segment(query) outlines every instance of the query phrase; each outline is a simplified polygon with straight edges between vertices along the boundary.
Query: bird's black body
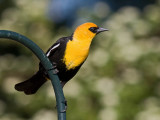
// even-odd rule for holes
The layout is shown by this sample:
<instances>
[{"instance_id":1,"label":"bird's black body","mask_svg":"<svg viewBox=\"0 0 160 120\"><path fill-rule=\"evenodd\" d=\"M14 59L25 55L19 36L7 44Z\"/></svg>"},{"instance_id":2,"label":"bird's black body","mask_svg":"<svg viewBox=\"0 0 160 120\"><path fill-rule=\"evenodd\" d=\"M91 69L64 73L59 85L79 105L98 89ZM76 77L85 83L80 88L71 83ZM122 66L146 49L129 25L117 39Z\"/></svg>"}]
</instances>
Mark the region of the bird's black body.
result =
<instances>
[{"instance_id":1,"label":"bird's black body","mask_svg":"<svg viewBox=\"0 0 160 120\"><path fill-rule=\"evenodd\" d=\"M48 56L48 57L53 64L55 64L56 68L58 71L57 76L58 74L59 79L61 80L62 86L73 77L74 77L74 76L78 71L83 63L79 66L73 69L68 70L64 62L63 63L63 58L65 53L64 52L66 48L66 45L69 40L72 40L72 36L68 36L70 37L63 37L61 38L52 46L50 48L47 52L46 54L50 52L48 51L51 51L49 55ZM60 44L60 46L52 50L51 49L55 46L57 45ZM40 64L40 70L42 66Z\"/></svg>"},{"instance_id":2,"label":"bird's black body","mask_svg":"<svg viewBox=\"0 0 160 120\"><path fill-rule=\"evenodd\" d=\"M58 71L57 74L61 82L62 87L72 78L73 78L80 68L83 63L75 68L73 69L67 70L67 68L64 62L63 63L63 58L65 53L66 45L69 40L72 40L72 36L68 36L70 37L63 37L56 41L56 43L51 46L46 53L51 62L53 63L56 70ZM34 94L41 86L42 85L46 82L46 79L48 79L48 75L47 75L45 70L41 64L40 62L39 67L39 71L29 79L21 83L15 85L15 89L19 91L23 91L27 94ZM60 46L56 47L54 47L58 45Z\"/></svg>"}]
</instances>

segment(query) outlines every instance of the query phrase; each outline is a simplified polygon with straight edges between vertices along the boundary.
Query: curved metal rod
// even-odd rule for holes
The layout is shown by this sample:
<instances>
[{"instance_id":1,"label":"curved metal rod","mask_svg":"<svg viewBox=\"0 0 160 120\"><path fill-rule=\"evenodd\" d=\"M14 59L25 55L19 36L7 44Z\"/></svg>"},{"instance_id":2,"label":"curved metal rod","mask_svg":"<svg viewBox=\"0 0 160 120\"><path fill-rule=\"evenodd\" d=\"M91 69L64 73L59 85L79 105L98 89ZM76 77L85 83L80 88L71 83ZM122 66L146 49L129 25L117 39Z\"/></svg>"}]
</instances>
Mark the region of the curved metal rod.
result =
<instances>
[{"instance_id":1,"label":"curved metal rod","mask_svg":"<svg viewBox=\"0 0 160 120\"><path fill-rule=\"evenodd\" d=\"M63 92L62 87L59 80L58 76L53 74L53 67L50 61L43 51L40 48L40 47L33 42L31 40L24 36L18 33L10 31L4 30L0 30L0 38L6 38L17 41L18 42L19 42L31 50L39 59L43 66L47 72L51 80L53 88L54 88L56 99L58 115L58 120L66 120L66 110L65 112L66 107L65 103L65 98Z\"/></svg>"}]
</instances>

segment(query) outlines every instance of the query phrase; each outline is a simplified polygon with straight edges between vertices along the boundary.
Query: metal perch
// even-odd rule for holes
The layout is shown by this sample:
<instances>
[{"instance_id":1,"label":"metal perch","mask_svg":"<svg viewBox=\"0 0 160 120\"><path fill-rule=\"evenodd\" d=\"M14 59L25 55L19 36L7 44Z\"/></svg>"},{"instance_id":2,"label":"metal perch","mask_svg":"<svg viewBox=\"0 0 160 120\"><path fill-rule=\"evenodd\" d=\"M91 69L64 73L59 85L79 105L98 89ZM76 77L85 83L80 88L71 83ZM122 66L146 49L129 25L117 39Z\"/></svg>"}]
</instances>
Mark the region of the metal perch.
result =
<instances>
[{"instance_id":1,"label":"metal perch","mask_svg":"<svg viewBox=\"0 0 160 120\"><path fill-rule=\"evenodd\" d=\"M43 66L47 72L49 76L50 80L51 78L52 85L54 89L55 93L57 106L58 116L58 120L66 120L66 103L62 88L59 80L58 76L53 74L53 72L54 70L52 65L50 61L43 51L42 51L38 45L37 45L32 41L26 37L18 33L10 31L4 30L0 30L0 38L7 38L11 40L14 40L22 44L31 50L39 59Z\"/></svg>"}]
</instances>

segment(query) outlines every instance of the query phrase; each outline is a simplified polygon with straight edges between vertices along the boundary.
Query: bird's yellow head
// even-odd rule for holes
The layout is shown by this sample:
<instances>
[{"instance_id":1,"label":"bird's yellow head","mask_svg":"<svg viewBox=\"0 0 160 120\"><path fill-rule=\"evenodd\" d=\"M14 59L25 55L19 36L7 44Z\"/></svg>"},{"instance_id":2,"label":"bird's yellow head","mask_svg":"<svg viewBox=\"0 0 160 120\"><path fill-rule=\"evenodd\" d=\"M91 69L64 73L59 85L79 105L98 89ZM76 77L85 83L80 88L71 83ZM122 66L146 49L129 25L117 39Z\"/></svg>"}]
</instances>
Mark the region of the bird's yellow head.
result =
<instances>
[{"instance_id":1,"label":"bird's yellow head","mask_svg":"<svg viewBox=\"0 0 160 120\"><path fill-rule=\"evenodd\" d=\"M96 25L97 24L92 23L88 22L90 23L85 23L77 27L73 35L73 39L74 38L77 40L86 40L91 41L95 36L97 34L104 31L108 31L108 29L101 28Z\"/></svg>"},{"instance_id":2,"label":"bird's yellow head","mask_svg":"<svg viewBox=\"0 0 160 120\"><path fill-rule=\"evenodd\" d=\"M65 51L65 55L63 60L65 64L67 69L70 70L68 69L73 69L82 64L86 59L88 55L91 42L95 35L101 32L109 30L107 29L101 28L96 25L97 24L91 23L85 23L77 27L73 35L72 40L69 40L67 43L66 49Z\"/></svg>"}]
</instances>

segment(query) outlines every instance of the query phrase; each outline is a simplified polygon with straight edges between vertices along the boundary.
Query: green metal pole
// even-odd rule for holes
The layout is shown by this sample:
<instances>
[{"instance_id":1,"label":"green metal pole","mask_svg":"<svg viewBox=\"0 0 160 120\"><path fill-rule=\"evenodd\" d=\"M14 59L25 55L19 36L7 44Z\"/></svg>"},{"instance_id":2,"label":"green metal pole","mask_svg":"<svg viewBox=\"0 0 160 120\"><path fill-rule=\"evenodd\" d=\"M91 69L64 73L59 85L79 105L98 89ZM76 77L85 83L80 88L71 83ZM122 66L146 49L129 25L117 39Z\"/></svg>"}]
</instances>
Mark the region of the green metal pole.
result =
<instances>
[{"instance_id":1,"label":"green metal pole","mask_svg":"<svg viewBox=\"0 0 160 120\"><path fill-rule=\"evenodd\" d=\"M18 42L19 42L31 50L39 59L43 66L46 70L51 80L55 93L57 106L58 116L58 120L66 120L66 103L62 88L62 87L59 80L58 76L53 74L53 67L50 61L43 51L42 51L38 45L37 45L32 41L26 37L22 35L15 32L4 30L0 30L0 38L6 38L17 41Z\"/></svg>"}]
</instances>

